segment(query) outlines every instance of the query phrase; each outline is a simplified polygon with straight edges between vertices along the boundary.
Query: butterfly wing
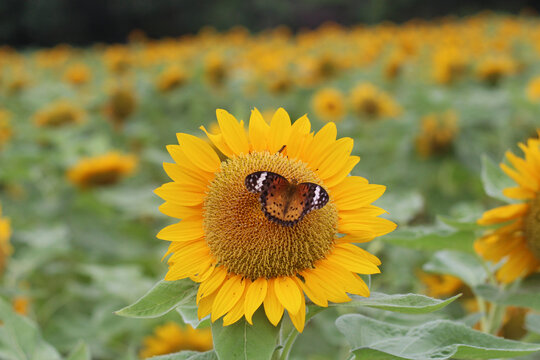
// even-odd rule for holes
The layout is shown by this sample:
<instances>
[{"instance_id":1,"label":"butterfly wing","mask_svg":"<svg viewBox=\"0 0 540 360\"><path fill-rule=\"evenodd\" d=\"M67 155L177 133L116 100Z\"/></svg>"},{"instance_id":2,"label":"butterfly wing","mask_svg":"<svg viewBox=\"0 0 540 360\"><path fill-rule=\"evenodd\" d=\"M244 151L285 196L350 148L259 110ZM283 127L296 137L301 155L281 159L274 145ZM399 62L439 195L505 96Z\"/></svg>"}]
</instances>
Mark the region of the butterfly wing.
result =
<instances>
[{"instance_id":1,"label":"butterfly wing","mask_svg":"<svg viewBox=\"0 0 540 360\"><path fill-rule=\"evenodd\" d=\"M298 185L291 185L286 178L276 173L265 171L259 171L248 175L245 179L245 185L248 190L253 193L259 194L259 200L261 204L263 212L268 219L284 226L292 226L297 223L307 214L311 211L322 208L328 202L329 198L328 193L319 185L312 183L302 183Z\"/></svg>"},{"instance_id":2,"label":"butterfly wing","mask_svg":"<svg viewBox=\"0 0 540 360\"><path fill-rule=\"evenodd\" d=\"M312 183L306 182L298 185L298 190L296 193L301 199L300 203L303 205L302 217L314 210L319 209L323 207L327 204L329 200L329 196L325 189L319 185Z\"/></svg>"}]
</instances>

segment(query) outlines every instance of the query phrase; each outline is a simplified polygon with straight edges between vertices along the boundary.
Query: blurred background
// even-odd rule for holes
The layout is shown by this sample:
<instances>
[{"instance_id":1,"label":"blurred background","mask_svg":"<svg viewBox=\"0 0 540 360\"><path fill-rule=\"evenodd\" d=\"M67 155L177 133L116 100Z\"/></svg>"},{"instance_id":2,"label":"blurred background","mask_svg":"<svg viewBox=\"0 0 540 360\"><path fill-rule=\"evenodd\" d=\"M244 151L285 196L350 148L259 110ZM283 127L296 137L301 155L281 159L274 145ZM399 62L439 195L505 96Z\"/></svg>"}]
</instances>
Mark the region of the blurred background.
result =
<instances>
[{"instance_id":1,"label":"blurred background","mask_svg":"<svg viewBox=\"0 0 540 360\"><path fill-rule=\"evenodd\" d=\"M200 2L181 0L146 1L142 0L99 0L90 2L63 0L3 0L0 4L0 42L15 46L47 46L63 43L86 45L96 42L123 42L132 30L140 29L153 39L195 33L205 26L210 26L222 31L240 25L252 31L259 31L284 24L292 30L317 27L327 20L350 26L358 23L373 24L384 21L403 22L412 19L431 19L448 15L463 16L487 10L517 13L522 11L534 12L540 9L540 4L533 0L506 1L502 0L471 1L463 0L435 2L427 0L366 0L360 1L338 0L302 0L293 2L285 0L268 1L214 0Z\"/></svg>"},{"instance_id":2,"label":"blurred background","mask_svg":"<svg viewBox=\"0 0 540 360\"><path fill-rule=\"evenodd\" d=\"M0 358L23 360L18 345L47 350L39 359L61 359L82 343L95 359L137 359L184 349L204 350L212 347L211 335L184 325L197 323L194 315L173 312L157 319L127 319L112 313L136 300L165 275L167 264L160 261L168 244L154 237L160 229L176 221L157 210L162 202L152 191L170 180L163 170L163 162L172 162L165 145L177 143L176 132L185 132L206 138L199 126L216 133L215 108L223 108L246 122L255 106L269 123L276 109L283 106L294 120L307 113L316 132L329 121L337 122L338 136L354 138L353 154L362 157L352 173L388 187L378 203L399 226L398 231L363 246L382 259L382 274L372 277L372 289L390 294L416 292L444 298L460 292L472 294L458 278L429 276L421 268L442 245L471 251L476 234L475 221L485 210L501 203L501 187L513 185L511 180L502 176L489 183L487 197L482 184L500 172L497 167L508 148L521 156L517 143L536 136L540 121L540 20L535 13L540 7L537 1L320 0L302 1L54 0L0 0L0 267L3 271L0 289L0 316L7 325L0 332ZM332 324L340 310L333 308L312 320L294 348L291 359L345 359L350 348ZM429 318L461 319L477 313L466 297ZM426 317L391 315L372 310L368 316L409 325L426 321ZM522 321L502 335L512 338L523 337L523 311L508 317ZM28 333L35 334L35 343L28 340ZM414 248L402 247L413 239Z\"/></svg>"}]
</instances>

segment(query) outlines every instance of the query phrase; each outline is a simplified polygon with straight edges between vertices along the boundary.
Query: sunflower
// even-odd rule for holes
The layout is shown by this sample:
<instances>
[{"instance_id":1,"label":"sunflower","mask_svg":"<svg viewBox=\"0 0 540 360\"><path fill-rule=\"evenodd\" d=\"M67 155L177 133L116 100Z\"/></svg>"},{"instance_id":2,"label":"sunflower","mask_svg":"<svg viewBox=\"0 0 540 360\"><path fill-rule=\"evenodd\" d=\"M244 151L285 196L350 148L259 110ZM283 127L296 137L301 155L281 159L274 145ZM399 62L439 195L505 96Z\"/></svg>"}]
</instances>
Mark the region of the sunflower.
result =
<instances>
[{"instance_id":1,"label":"sunflower","mask_svg":"<svg viewBox=\"0 0 540 360\"><path fill-rule=\"evenodd\" d=\"M529 83L526 90L526 94L528 99L533 102L538 102L540 99L540 76L533 78Z\"/></svg>"},{"instance_id":2,"label":"sunflower","mask_svg":"<svg viewBox=\"0 0 540 360\"><path fill-rule=\"evenodd\" d=\"M184 85L187 80L187 75L185 71L181 67L177 65L172 65L167 68L158 76L156 84L157 89L161 92L165 93L173 90Z\"/></svg>"},{"instance_id":3,"label":"sunflower","mask_svg":"<svg viewBox=\"0 0 540 360\"><path fill-rule=\"evenodd\" d=\"M10 139L13 134L12 126L11 125L10 121L11 117L11 113L9 111L2 109L0 109L0 150L4 144Z\"/></svg>"},{"instance_id":4,"label":"sunflower","mask_svg":"<svg viewBox=\"0 0 540 360\"><path fill-rule=\"evenodd\" d=\"M184 328L173 322L170 322L156 328L153 336L147 336L143 341L144 345L139 354L141 358L146 358L158 355L170 354L184 350L206 351L213 348L212 334L210 329L194 329L188 325Z\"/></svg>"},{"instance_id":5,"label":"sunflower","mask_svg":"<svg viewBox=\"0 0 540 360\"><path fill-rule=\"evenodd\" d=\"M440 114L432 113L427 115L422 118L422 120L420 132L416 138L416 144L417 152L423 157L429 157L430 155L443 154L450 150L457 133L457 115L452 111L448 111Z\"/></svg>"},{"instance_id":6,"label":"sunflower","mask_svg":"<svg viewBox=\"0 0 540 360\"><path fill-rule=\"evenodd\" d=\"M512 75L517 71L518 67L516 62L511 58L507 56L497 55L499 56L491 56L487 57L481 61L478 65L476 70L476 74L479 79L485 83L490 86L497 86L502 79L506 76Z\"/></svg>"},{"instance_id":7,"label":"sunflower","mask_svg":"<svg viewBox=\"0 0 540 360\"><path fill-rule=\"evenodd\" d=\"M115 87L111 90L108 101L105 106L105 113L109 118L112 123L117 130L121 129L126 121L134 112L137 106L137 99L133 90L129 87L123 85Z\"/></svg>"},{"instance_id":8,"label":"sunflower","mask_svg":"<svg viewBox=\"0 0 540 360\"><path fill-rule=\"evenodd\" d=\"M20 295L21 296L15 296L12 300L12 306L14 311L19 314L24 316L28 314L29 304L30 306L30 300L28 297Z\"/></svg>"},{"instance_id":9,"label":"sunflower","mask_svg":"<svg viewBox=\"0 0 540 360\"><path fill-rule=\"evenodd\" d=\"M82 63L78 63L70 66L64 73L63 80L73 85L78 86L86 84L90 81L91 77L91 72L89 68L86 64Z\"/></svg>"},{"instance_id":10,"label":"sunflower","mask_svg":"<svg viewBox=\"0 0 540 360\"><path fill-rule=\"evenodd\" d=\"M9 241L11 234L10 220L2 216L2 209L0 204L0 273L2 273L4 269L7 262L7 259L11 254L13 250Z\"/></svg>"},{"instance_id":11,"label":"sunflower","mask_svg":"<svg viewBox=\"0 0 540 360\"><path fill-rule=\"evenodd\" d=\"M131 174L135 169L137 161L135 157L131 155L123 155L117 152L110 152L103 155L85 158L81 160L67 171L67 178L74 184L80 188L84 189L103 186L107 186L115 184L125 177Z\"/></svg>"},{"instance_id":12,"label":"sunflower","mask_svg":"<svg viewBox=\"0 0 540 360\"><path fill-rule=\"evenodd\" d=\"M426 294L431 297L435 297L437 298L445 296L452 296L460 292L458 291L465 286L463 282L458 278L454 276L446 274L439 275L437 274L432 274L420 273L420 279L426 288Z\"/></svg>"},{"instance_id":13,"label":"sunflower","mask_svg":"<svg viewBox=\"0 0 540 360\"><path fill-rule=\"evenodd\" d=\"M316 114L322 119L328 121L338 121L342 119L345 114L345 107L344 96L339 90L331 88L323 88L315 93L312 100L313 108Z\"/></svg>"},{"instance_id":14,"label":"sunflower","mask_svg":"<svg viewBox=\"0 0 540 360\"><path fill-rule=\"evenodd\" d=\"M498 280L504 283L510 283L520 277L526 276L540 270L540 139L530 138L526 144L520 143L519 146L526 156L521 158L508 151L506 156L512 167L505 164L500 165L503 171L516 182L518 186L504 189L503 194L512 199L521 200L521 202L503 206L486 211L478 221L479 225L488 225L503 224L499 228L489 231L475 243L475 250L488 261L499 262L504 259L504 263L499 269L496 275Z\"/></svg>"},{"instance_id":15,"label":"sunflower","mask_svg":"<svg viewBox=\"0 0 540 360\"><path fill-rule=\"evenodd\" d=\"M67 100L59 100L49 104L36 112L34 115L34 123L39 127L59 127L72 124L81 123L85 116L84 110Z\"/></svg>"},{"instance_id":16,"label":"sunflower","mask_svg":"<svg viewBox=\"0 0 540 360\"><path fill-rule=\"evenodd\" d=\"M197 137L181 133L177 134L180 145L171 145L167 148L176 164L164 163L164 169L173 180L156 189L155 193L166 201L160 208L163 213L183 220L161 230L156 237L172 242L167 251L169 270L164 279L170 281L189 277L200 284L197 292L198 316L202 318L210 314L212 322L223 316L223 323L226 327L244 317L251 325L254 312L262 305L269 321L277 326L286 309L296 328L302 332L305 320L305 294L318 306L327 306L329 302L345 302L350 300L347 293L369 296L369 289L358 275L379 273L380 260L352 243L366 242L394 230L396 226L392 221L377 217L386 211L370 204L383 194L385 186L369 184L363 177L347 176L360 159L350 154L354 144L351 138L336 139L337 130L334 123L328 123L316 134L310 132L311 124L305 115L291 125L289 115L281 108L276 111L269 126L256 108L252 111L248 130L227 111L219 109L217 115L220 132L212 135L202 127L213 144L227 158L224 162L207 142ZM305 203L304 210L324 192L329 196L328 204L310 212L294 224L273 220L269 209L262 206L263 199L279 202L279 197L290 195L267 192L267 197L247 191L246 179L260 174L257 184L262 185L266 176L302 184L288 186L289 191L300 188L307 181L317 194L292 207L291 214ZM276 183L269 181L267 189L273 189Z\"/></svg>"},{"instance_id":17,"label":"sunflower","mask_svg":"<svg viewBox=\"0 0 540 360\"><path fill-rule=\"evenodd\" d=\"M401 111L401 109L397 103L385 92L376 88L373 84L367 83L361 83L354 88L351 93L351 99L350 99L353 111L360 117L368 119L377 119L387 117L393 117L398 115Z\"/></svg>"}]
</instances>

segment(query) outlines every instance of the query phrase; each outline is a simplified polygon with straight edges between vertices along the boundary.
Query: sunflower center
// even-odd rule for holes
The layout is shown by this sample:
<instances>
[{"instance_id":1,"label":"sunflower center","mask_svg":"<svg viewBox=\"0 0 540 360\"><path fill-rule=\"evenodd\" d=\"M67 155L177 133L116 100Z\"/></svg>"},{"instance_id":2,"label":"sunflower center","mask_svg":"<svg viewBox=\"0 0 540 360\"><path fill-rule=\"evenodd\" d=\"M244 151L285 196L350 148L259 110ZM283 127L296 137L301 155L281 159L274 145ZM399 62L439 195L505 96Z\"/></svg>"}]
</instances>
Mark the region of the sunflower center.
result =
<instances>
[{"instance_id":1,"label":"sunflower center","mask_svg":"<svg viewBox=\"0 0 540 360\"><path fill-rule=\"evenodd\" d=\"M527 243L530 249L536 258L540 260L540 192L536 198L530 202L530 208L525 218L525 235Z\"/></svg>"},{"instance_id":2,"label":"sunflower center","mask_svg":"<svg viewBox=\"0 0 540 360\"><path fill-rule=\"evenodd\" d=\"M324 258L332 248L337 231L338 213L332 200L322 208L311 212L293 226L283 226L267 219L262 209L258 194L250 193L244 185L245 176L257 171L267 171L280 174L290 181L318 183L322 185L320 179L301 161L289 159L281 154L271 154L267 152L255 152L247 155L241 155L222 162L221 169L209 186L209 190L204 205L204 227L207 243L213 256L231 273L238 274L251 279L291 276L305 269L313 268L316 261Z\"/></svg>"}]
</instances>

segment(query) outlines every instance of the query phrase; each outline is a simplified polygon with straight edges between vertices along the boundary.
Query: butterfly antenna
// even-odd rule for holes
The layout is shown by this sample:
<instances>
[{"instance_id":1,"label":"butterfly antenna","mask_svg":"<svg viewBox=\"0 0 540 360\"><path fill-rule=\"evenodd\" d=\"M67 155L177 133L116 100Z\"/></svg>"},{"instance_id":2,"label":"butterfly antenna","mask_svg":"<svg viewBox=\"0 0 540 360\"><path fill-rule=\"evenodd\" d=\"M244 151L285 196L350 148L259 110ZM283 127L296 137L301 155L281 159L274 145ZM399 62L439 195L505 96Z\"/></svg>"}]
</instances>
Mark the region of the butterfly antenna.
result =
<instances>
[{"instance_id":1,"label":"butterfly antenna","mask_svg":"<svg viewBox=\"0 0 540 360\"><path fill-rule=\"evenodd\" d=\"M277 153L281 153L286 147L286 145L283 145Z\"/></svg>"}]
</instances>

